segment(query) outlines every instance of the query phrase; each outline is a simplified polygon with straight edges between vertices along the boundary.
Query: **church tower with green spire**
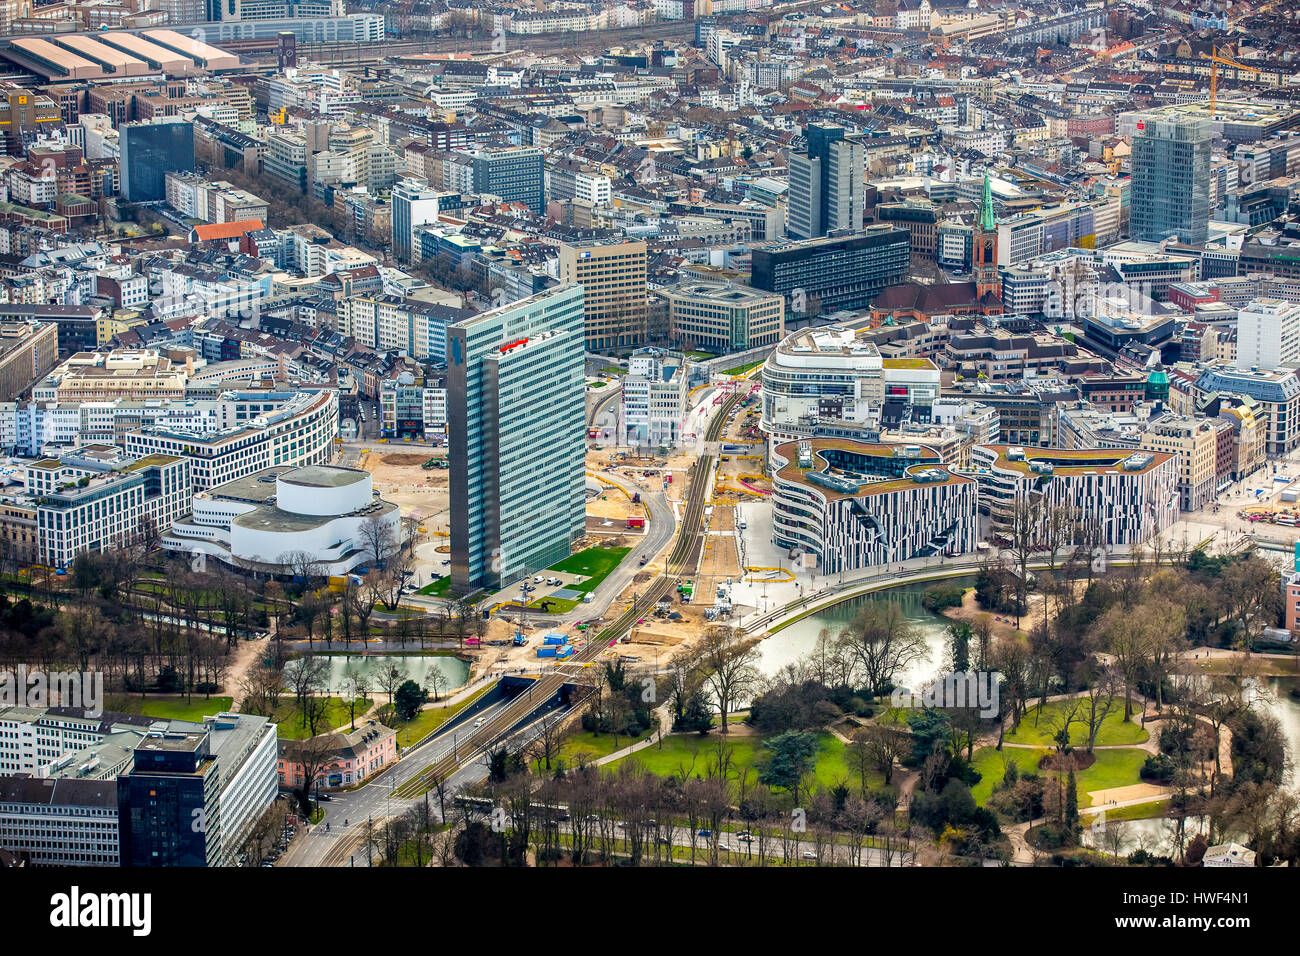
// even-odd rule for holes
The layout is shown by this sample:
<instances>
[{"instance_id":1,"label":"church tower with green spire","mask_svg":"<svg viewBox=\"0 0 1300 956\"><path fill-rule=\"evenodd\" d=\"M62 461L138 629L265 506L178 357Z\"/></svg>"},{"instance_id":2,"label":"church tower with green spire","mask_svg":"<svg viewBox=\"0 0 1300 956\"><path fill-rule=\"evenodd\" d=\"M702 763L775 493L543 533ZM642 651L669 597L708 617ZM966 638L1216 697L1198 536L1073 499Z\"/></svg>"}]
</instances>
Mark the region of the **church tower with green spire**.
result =
<instances>
[{"instance_id":1,"label":"church tower with green spire","mask_svg":"<svg viewBox=\"0 0 1300 956\"><path fill-rule=\"evenodd\" d=\"M982 300L987 294L1000 299L1001 281L997 266L997 227L993 204L990 178L986 170L984 178L983 191L978 218L973 236L972 257L977 296Z\"/></svg>"}]
</instances>

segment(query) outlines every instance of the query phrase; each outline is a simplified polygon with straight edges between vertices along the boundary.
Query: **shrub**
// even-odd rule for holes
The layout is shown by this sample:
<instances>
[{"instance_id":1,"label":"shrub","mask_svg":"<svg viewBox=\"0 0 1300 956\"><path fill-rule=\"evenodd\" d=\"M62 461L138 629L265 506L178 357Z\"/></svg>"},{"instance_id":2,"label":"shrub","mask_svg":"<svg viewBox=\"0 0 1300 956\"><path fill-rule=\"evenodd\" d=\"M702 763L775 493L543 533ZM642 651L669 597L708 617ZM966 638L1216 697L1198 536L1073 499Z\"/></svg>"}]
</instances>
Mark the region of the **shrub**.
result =
<instances>
[{"instance_id":1,"label":"shrub","mask_svg":"<svg viewBox=\"0 0 1300 956\"><path fill-rule=\"evenodd\" d=\"M948 608L961 606L965 592L962 587L945 584L936 584L926 589L921 596L921 603L924 608L932 613L938 613Z\"/></svg>"}]
</instances>

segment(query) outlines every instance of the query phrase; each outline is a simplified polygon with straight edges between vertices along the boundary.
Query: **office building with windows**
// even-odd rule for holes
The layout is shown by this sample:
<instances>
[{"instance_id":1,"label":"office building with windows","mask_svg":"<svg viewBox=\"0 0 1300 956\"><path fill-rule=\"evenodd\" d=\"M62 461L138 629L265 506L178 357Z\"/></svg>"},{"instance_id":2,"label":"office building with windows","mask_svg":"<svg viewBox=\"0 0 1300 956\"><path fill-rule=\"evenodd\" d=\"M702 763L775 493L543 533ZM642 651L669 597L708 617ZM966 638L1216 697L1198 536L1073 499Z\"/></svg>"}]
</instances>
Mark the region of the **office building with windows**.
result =
<instances>
[{"instance_id":1,"label":"office building with windows","mask_svg":"<svg viewBox=\"0 0 1300 956\"><path fill-rule=\"evenodd\" d=\"M684 282L661 293L668 303L670 339L684 347L723 354L777 344L783 335L785 303L781 295L763 292L743 285L709 282Z\"/></svg>"},{"instance_id":2,"label":"office building with windows","mask_svg":"<svg viewBox=\"0 0 1300 956\"><path fill-rule=\"evenodd\" d=\"M761 290L780 294L786 298L788 313L793 316L866 307L879 292L902 281L909 263L909 235L907 230L888 225L874 225L853 235L771 243L754 249L751 260L751 286Z\"/></svg>"},{"instance_id":3,"label":"office building with windows","mask_svg":"<svg viewBox=\"0 0 1300 956\"><path fill-rule=\"evenodd\" d=\"M166 173L174 171L192 172L195 168L194 129L192 122L171 117L155 122L127 123L119 128L119 164L120 192L129 202L145 202L166 200Z\"/></svg>"},{"instance_id":4,"label":"office building with windows","mask_svg":"<svg viewBox=\"0 0 1300 956\"><path fill-rule=\"evenodd\" d=\"M972 479L950 472L934 449L920 445L877 444L836 438L819 438L782 443L773 449L773 542L825 574L889 565L917 557L974 551L978 540L977 516L979 488Z\"/></svg>"},{"instance_id":5,"label":"office building with windows","mask_svg":"<svg viewBox=\"0 0 1300 956\"><path fill-rule=\"evenodd\" d=\"M810 124L806 131L807 147L790 155L787 235L797 239L817 238L837 229L860 229L863 222L865 149L856 136L846 137L844 127Z\"/></svg>"},{"instance_id":6,"label":"office building with windows","mask_svg":"<svg viewBox=\"0 0 1300 956\"><path fill-rule=\"evenodd\" d=\"M117 794L121 863L123 867L191 866L233 866L253 826L276 798L278 784L276 727L267 718L247 714L221 713L204 718L201 724L174 720L163 730L150 730L135 745L131 769L117 778Z\"/></svg>"},{"instance_id":7,"label":"office building with windows","mask_svg":"<svg viewBox=\"0 0 1300 956\"><path fill-rule=\"evenodd\" d=\"M1130 233L1133 239L1156 242L1173 236L1190 245L1206 242L1210 215L1209 200L1212 124L1205 119L1149 113L1137 116L1132 146L1131 167Z\"/></svg>"},{"instance_id":8,"label":"office building with windows","mask_svg":"<svg viewBox=\"0 0 1300 956\"><path fill-rule=\"evenodd\" d=\"M414 234L416 227L437 221L439 215L440 197L444 195L424 184L411 180L402 180L393 187L391 194L391 211L393 255L400 262L412 262L413 250L419 248L415 245Z\"/></svg>"},{"instance_id":9,"label":"office building with windows","mask_svg":"<svg viewBox=\"0 0 1300 956\"><path fill-rule=\"evenodd\" d=\"M1043 531L1052 512L1062 510L1077 518L1079 530L1074 542L1104 547L1130 548L1144 543L1171 526L1179 517L1178 465L1174 454L1118 448L1073 449L999 445L976 445L972 451L972 475L980 484L980 509L991 516L993 527L1007 533L1017 507L1029 507Z\"/></svg>"},{"instance_id":10,"label":"office building with windows","mask_svg":"<svg viewBox=\"0 0 1300 956\"><path fill-rule=\"evenodd\" d=\"M607 351L639 346L645 343L647 332L647 245L640 240L614 243L588 243L560 246L559 279L566 284L580 284L583 288L585 346L590 351Z\"/></svg>"},{"instance_id":11,"label":"office building with windows","mask_svg":"<svg viewBox=\"0 0 1300 956\"><path fill-rule=\"evenodd\" d=\"M519 146L515 147L484 147L467 151L472 163L473 192L498 196L503 202L521 202L540 215L544 209L544 167L542 151L536 147Z\"/></svg>"},{"instance_id":12,"label":"office building with windows","mask_svg":"<svg viewBox=\"0 0 1300 956\"><path fill-rule=\"evenodd\" d=\"M460 321L448 327L448 410L451 534L451 587L462 594L483 587L503 587L567 557L585 529L585 409L583 363L583 287L565 286Z\"/></svg>"}]
</instances>

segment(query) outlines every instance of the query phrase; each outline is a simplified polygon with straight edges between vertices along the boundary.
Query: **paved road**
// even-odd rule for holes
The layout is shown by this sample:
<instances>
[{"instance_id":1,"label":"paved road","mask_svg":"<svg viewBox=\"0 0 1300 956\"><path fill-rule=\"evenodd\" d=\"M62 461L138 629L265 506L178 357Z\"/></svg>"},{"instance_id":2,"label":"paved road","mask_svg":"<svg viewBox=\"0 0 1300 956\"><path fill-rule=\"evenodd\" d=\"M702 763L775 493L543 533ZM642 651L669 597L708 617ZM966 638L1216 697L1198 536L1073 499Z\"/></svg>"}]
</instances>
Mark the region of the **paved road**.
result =
<instances>
[{"instance_id":1,"label":"paved road","mask_svg":"<svg viewBox=\"0 0 1300 956\"><path fill-rule=\"evenodd\" d=\"M373 820L377 831L380 824L387 817L401 814L426 798L419 795L400 795L397 791L405 785L419 790L420 775L434 757L460 743L473 728L463 727L457 731L441 733L403 755L394 765L373 781L357 790L331 795L331 800L319 804L325 811L325 818L298 838L279 862L279 866L368 866L364 837L366 820ZM469 760L448 778L447 793L463 789L486 778L487 768L484 759ZM534 721L505 739L514 746L531 739ZM508 702L502 701L481 713L490 723L507 710ZM437 793L432 792L427 796L437 818Z\"/></svg>"}]
</instances>

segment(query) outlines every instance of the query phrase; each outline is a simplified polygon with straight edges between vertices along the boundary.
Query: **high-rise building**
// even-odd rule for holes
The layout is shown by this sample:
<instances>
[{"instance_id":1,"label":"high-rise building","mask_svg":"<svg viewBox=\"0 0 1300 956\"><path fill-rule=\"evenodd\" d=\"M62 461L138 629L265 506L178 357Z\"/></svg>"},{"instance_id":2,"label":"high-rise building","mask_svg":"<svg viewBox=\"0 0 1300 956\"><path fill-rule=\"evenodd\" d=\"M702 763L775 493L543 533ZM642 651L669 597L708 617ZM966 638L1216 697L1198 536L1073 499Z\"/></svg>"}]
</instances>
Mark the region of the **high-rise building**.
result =
<instances>
[{"instance_id":1,"label":"high-rise building","mask_svg":"<svg viewBox=\"0 0 1300 956\"><path fill-rule=\"evenodd\" d=\"M582 284L584 291L584 323L586 348L593 351L614 350L643 345L647 334L647 246L642 240L614 243L590 243L560 246L559 277L565 284Z\"/></svg>"},{"instance_id":2,"label":"high-rise building","mask_svg":"<svg viewBox=\"0 0 1300 956\"><path fill-rule=\"evenodd\" d=\"M1131 159L1130 233L1135 240L1158 241L1175 235L1184 242L1196 244L1206 241L1210 214L1209 196L1212 126L1210 120L1187 117L1144 114L1137 116Z\"/></svg>"},{"instance_id":3,"label":"high-rise building","mask_svg":"<svg viewBox=\"0 0 1300 956\"><path fill-rule=\"evenodd\" d=\"M450 439L451 587L462 593L482 587L502 587L566 558L585 528L585 412L583 364L583 287L567 285L449 325L448 332L447 416Z\"/></svg>"},{"instance_id":4,"label":"high-rise building","mask_svg":"<svg viewBox=\"0 0 1300 956\"><path fill-rule=\"evenodd\" d=\"M393 249L394 257L401 262L411 262L414 245L414 230L418 226L437 221L439 213L439 192L418 181L402 180L395 185L391 194L391 210Z\"/></svg>"},{"instance_id":5,"label":"high-rise building","mask_svg":"<svg viewBox=\"0 0 1300 956\"><path fill-rule=\"evenodd\" d=\"M855 137L846 139L843 127L811 125L806 129L807 147L791 154L787 233L794 238L816 238L838 229L860 229L863 219L865 150Z\"/></svg>"},{"instance_id":6,"label":"high-rise building","mask_svg":"<svg viewBox=\"0 0 1300 956\"><path fill-rule=\"evenodd\" d=\"M195 170L194 129L192 122L176 118L167 118L156 122L128 123L119 128L119 169L121 194L130 202L147 202L164 200L166 196L165 176L168 171L191 171Z\"/></svg>"},{"instance_id":7,"label":"high-rise building","mask_svg":"<svg viewBox=\"0 0 1300 956\"><path fill-rule=\"evenodd\" d=\"M535 147L482 147L466 152L472 162L473 192L495 195L506 202L522 202L539 215L544 209L544 168L542 151Z\"/></svg>"}]
</instances>

